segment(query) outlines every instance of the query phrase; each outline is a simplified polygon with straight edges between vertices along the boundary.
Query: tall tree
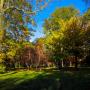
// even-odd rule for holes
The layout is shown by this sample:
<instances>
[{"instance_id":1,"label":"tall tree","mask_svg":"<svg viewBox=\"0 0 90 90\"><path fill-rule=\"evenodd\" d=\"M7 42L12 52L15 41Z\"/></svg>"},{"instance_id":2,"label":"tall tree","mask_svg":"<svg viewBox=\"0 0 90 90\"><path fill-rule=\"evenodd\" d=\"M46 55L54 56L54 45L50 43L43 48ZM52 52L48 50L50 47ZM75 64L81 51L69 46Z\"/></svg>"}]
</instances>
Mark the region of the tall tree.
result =
<instances>
[{"instance_id":1,"label":"tall tree","mask_svg":"<svg viewBox=\"0 0 90 90\"><path fill-rule=\"evenodd\" d=\"M63 42L64 46L70 55L76 56L75 57L75 67L77 70L78 62L78 57L79 57L82 50L83 43L83 39L84 31L81 27L81 22L79 18L77 17L73 17L68 21L67 21L65 26L63 27L65 28L62 27L64 31L63 30L64 38L64 44Z\"/></svg>"},{"instance_id":2,"label":"tall tree","mask_svg":"<svg viewBox=\"0 0 90 90\"><path fill-rule=\"evenodd\" d=\"M63 7L65 8L60 8L55 11L50 18L45 21L44 27L46 35L46 45L49 50L49 51L52 56L51 56L53 59L58 65L59 66L61 65L61 61L63 60L66 55L67 50L66 52L65 48L66 49L64 45L66 43L63 43L64 39L65 34L64 36L64 31L65 29L67 33L66 27L67 29L68 24L71 22L72 24L71 20L70 19L73 17L79 16L78 15L79 13L80 12L72 7ZM66 21L67 23L68 21L68 23L66 26ZM69 21L70 20L70 21L69 23L68 20ZM74 27L73 25L72 27Z\"/></svg>"},{"instance_id":3,"label":"tall tree","mask_svg":"<svg viewBox=\"0 0 90 90\"><path fill-rule=\"evenodd\" d=\"M35 25L33 18L33 14L34 16L37 12L45 7L46 1L38 0L0 0L0 55L3 52L4 53L6 58L7 58L8 50L9 48L10 50L8 51L12 50L13 53L13 49L10 49L14 46L12 45L16 46L17 46L17 42L18 44L18 45L22 46L21 44L24 42L26 42L30 40L30 38L29 38L32 34L33 29L30 26L30 28L27 26L34 25ZM32 2L33 1L37 4L33 4ZM10 41L13 43L13 44L10 43ZM16 53L16 50L15 51Z\"/></svg>"}]
</instances>

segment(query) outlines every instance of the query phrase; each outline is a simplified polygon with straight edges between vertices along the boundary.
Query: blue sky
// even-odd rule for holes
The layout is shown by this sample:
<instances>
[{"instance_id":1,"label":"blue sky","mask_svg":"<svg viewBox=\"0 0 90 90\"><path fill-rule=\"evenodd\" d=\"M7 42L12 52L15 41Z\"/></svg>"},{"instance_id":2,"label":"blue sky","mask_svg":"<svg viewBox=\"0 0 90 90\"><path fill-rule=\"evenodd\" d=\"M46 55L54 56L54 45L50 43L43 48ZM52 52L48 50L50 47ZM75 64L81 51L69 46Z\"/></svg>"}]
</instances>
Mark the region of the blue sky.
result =
<instances>
[{"instance_id":1,"label":"blue sky","mask_svg":"<svg viewBox=\"0 0 90 90\"><path fill-rule=\"evenodd\" d=\"M80 10L80 14L81 13L85 12L87 8L85 3L81 0L52 0L52 2L50 2L46 8L39 12L37 14L35 17L35 19L37 23L37 27L34 29L36 29L35 36L31 38L31 41L35 40L35 39L43 36L43 26L44 20L48 18L49 16L50 18L50 15L54 12L56 8L68 6L73 6L77 9Z\"/></svg>"}]
</instances>

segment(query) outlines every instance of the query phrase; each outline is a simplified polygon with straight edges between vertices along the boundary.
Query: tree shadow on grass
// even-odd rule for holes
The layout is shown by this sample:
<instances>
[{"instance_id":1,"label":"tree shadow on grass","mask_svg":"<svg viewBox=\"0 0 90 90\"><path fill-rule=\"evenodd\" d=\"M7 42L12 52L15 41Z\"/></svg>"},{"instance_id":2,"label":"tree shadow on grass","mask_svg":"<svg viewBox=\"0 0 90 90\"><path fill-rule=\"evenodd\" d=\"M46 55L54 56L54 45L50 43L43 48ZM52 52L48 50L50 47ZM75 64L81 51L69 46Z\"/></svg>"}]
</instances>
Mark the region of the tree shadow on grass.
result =
<instances>
[{"instance_id":1,"label":"tree shadow on grass","mask_svg":"<svg viewBox=\"0 0 90 90\"><path fill-rule=\"evenodd\" d=\"M17 78L19 79L15 78L9 79L11 78L1 81L0 82L0 90L59 90L58 87L57 83L58 85L57 77L54 76L57 74L52 73L54 74L47 74L49 73L45 74L46 73L42 74L41 74L36 77L32 79L28 79L24 80L26 78L22 79L24 78L21 79ZM17 82L21 81L19 80L23 80L23 82L17 84Z\"/></svg>"},{"instance_id":2,"label":"tree shadow on grass","mask_svg":"<svg viewBox=\"0 0 90 90\"><path fill-rule=\"evenodd\" d=\"M12 71L8 72L4 72L0 73L1 74L0 78L1 77L14 74L18 72L15 71L11 72Z\"/></svg>"},{"instance_id":3,"label":"tree shadow on grass","mask_svg":"<svg viewBox=\"0 0 90 90\"><path fill-rule=\"evenodd\" d=\"M57 75L58 71L55 75L54 71L53 73L46 73L48 72L41 74L34 78L29 80L27 80L23 82L14 88L13 90L59 90L59 87L58 82L59 84L58 79L59 79ZM60 75L60 74L59 73L59 75Z\"/></svg>"},{"instance_id":4,"label":"tree shadow on grass","mask_svg":"<svg viewBox=\"0 0 90 90\"><path fill-rule=\"evenodd\" d=\"M28 79L23 78L25 79L21 78L22 79L18 78L14 78L10 79L11 78L1 81L0 82L0 90L90 90L90 74L89 72L85 73L87 72L81 72L77 71L79 72L75 72L65 71L67 72L63 71L59 72L55 71L53 71L49 73L46 72L42 74L40 74L34 78L32 79L28 78ZM22 82L21 83L17 83L17 81L19 81L22 80ZM24 76L27 77L27 76L28 75Z\"/></svg>"},{"instance_id":5,"label":"tree shadow on grass","mask_svg":"<svg viewBox=\"0 0 90 90\"><path fill-rule=\"evenodd\" d=\"M90 90L90 76L88 73L87 75L79 72L80 73L77 72L75 72L70 74L68 73L64 73L64 75L63 75L61 80L62 84L62 90Z\"/></svg>"}]
</instances>

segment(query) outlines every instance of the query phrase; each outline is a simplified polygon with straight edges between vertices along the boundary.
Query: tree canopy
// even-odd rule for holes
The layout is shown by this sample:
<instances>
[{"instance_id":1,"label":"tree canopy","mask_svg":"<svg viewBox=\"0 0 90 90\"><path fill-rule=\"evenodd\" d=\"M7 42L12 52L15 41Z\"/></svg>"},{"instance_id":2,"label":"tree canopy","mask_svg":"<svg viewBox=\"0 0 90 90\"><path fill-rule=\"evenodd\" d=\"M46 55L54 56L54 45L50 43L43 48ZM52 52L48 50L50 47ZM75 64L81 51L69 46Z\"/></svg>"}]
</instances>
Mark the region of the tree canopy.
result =
<instances>
[{"instance_id":1,"label":"tree canopy","mask_svg":"<svg viewBox=\"0 0 90 90\"><path fill-rule=\"evenodd\" d=\"M86 46L88 47L89 45L84 43L90 42L88 41L87 41L89 37L88 36L89 32L88 32L89 28L89 23L90 23L89 19L90 17L89 13L89 9L82 15L80 15L78 10L77 10L72 7L63 7L65 8L60 8L55 11L51 16L51 17L46 20L44 24L44 28L46 36L46 46L52 56L55 62L56 60L60 61L58 60L63 60L68 56L75 56L75 67L77 67L77 58L81 58L82 57L83 59L82 54L84 54L84 48L86 51ZM86 36L87 31L88 33L87 35Z\"/></svg>"}]
</instances>

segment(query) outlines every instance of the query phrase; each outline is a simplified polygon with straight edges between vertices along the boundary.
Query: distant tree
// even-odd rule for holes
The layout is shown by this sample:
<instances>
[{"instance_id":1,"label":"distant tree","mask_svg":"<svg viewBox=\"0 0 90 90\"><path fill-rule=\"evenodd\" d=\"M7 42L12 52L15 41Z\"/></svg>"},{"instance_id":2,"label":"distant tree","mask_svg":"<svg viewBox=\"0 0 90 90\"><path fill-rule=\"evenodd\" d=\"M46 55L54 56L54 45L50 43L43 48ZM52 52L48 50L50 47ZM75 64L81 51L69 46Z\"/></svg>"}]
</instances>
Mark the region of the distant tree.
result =
<instances>
[{"instance_id":1,"label":"distant tree","mask_svg":"<svg viewBox=\"0 0 90 90\"><path fill-rule=\"evenodd\" d=\"M35 51L37 56L36 57L36 63L37 61L36 65L39 66L45 66L46 65L48 61L47 60L45 49L44 42L44 38L38 38L35 43Z\"/></svg>"}]
</instances>

